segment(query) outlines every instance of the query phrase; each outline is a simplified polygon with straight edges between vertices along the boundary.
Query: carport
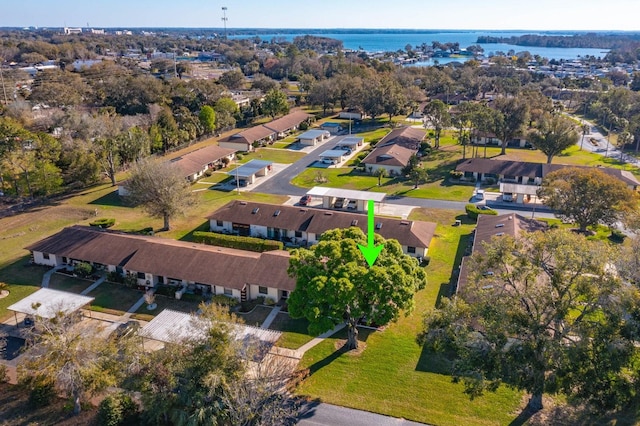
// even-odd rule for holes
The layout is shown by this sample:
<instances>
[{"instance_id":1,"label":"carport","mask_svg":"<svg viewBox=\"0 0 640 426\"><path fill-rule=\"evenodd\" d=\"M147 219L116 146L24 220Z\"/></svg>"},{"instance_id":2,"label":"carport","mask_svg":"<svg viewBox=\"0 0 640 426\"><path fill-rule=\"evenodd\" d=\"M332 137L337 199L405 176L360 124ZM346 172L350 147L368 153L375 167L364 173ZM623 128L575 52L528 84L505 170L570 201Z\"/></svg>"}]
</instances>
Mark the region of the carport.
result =
<instances>
[{"instance_id":1,"label":"carport","mask_svg":"<svg viewBox=\"0 0 640 426\"><path fill-rule=\"evenodd\" d=\"M314 146L318 143L320 143L327 139L331 136L329 131L323 130L310 130L298 136L298 140L302 145L309 146Z\"/></svg>"},{"instance_id":2,"label":"carport","mask_svg":"<svg viewBox=\"0 0 640 426\"><path fill-rule=\"evenodd\" d=\"M337 143L335 149L348 149L352 151L356 150L360 147L364 145L364 138L360 137L356 137L350 136L351 137L346 137Z\"/></svg>"},{"instance_id":3,"label":"carport","mask_svg":"<svg viewBox=\"0 0 640 426\"><path fill-rule=\"evenodd\" d=\"M321 162L325 164L339 164L343 161L343 157L346 155L346 151L333 149L334 150L328 150L321 153L320 156Z\"/></svg>"},{"instance_id":4,"label":"carport","mask_svg":"<svg viewBox=\"0 0 640 426\"><path fill-rule=\"evenodd\" d=\"M268 175L272 168L273 162L261 160L256 160L254 159L227 173L228 175L233 176L236 180L236 184L246 186L241 183L244 182L248 185L253 184L257 177Z\"/></svg>"},{"instance_id":5,"label":"carport","mask_svg":"<svg viewBox=\"0 0 640 426\"><path fill-rule=\"evenodd\" d=\"M139 330L138 335L145 339L153 340L165 343L179 344L186 341L206 338L207 329L211 327L211 322L207 319L197 315L165 309L147 324ZM277 331L238 324L225 323L236 340L241 342L246 349L253 344L259 359L254 356L254 361L260 361L270 350L273 345L283 333Z\"/></svg>"},{"instance_id":6,"label":"carport","mask_svg":"<svg viewBox=\"0 0 640 426\"><path fill-rule=\"evenodd\" d=\"M501 182L500 185L500 191L502 194L502 199L505 201L511 201L522 204L522 203L537 202L537 191L540 187L536 185L530 185Z\"/></svg>"},{"instance_id":7,"label":"carport","mask_svg":"<svg viewBox=\"0 0 640 426\"><path fill-rule=\"evenodd\" d=\"M320 197L323 201L322 208L331 208L337 198L343 198L346 200L356 200L356 211L366 211L367 207L367 201L372 200L378 204L382 203L387 194L383 193L352 190L317 186L309 190L306 194L315 197Z\"/></svg>"},{"instance_id":8,"label":"carport","mask_svg":"<svg viewBox=\"0 0 640 426\"><path fill-rule=\"evenodd\" d=\"M14 312L17 327L19 323L18 318L18 313L31 316L36 316L47 319L51 319L61 312L67 314L75 312L92 302L94 298L73 293L47 288L42 288L8 307L7 309Z\"/></svg>"}]
</instances>

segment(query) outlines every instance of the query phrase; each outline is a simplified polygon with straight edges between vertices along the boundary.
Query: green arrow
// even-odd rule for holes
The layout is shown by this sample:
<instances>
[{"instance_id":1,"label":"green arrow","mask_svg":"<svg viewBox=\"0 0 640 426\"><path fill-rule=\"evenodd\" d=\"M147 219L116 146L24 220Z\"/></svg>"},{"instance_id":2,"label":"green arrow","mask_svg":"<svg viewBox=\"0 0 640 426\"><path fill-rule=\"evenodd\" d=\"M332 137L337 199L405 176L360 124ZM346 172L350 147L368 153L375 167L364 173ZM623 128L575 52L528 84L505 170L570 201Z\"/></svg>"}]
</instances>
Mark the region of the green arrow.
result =
<instances>
[{"instance_id":1,"label":"green arrow","mask_svg":"<svg viewBox=\"0 0 640 426\"><path fill-rule=\"evenodd\" d=\"M367 208L368 214L368 231L367 233L368 243L366 247L362 245L357 245L362 252L367 262L370 267L374 264L377 258L384 247L384 243L377 246L374 245L374 204L373 200L368 200Z\"/></svg>"}]
</instances>

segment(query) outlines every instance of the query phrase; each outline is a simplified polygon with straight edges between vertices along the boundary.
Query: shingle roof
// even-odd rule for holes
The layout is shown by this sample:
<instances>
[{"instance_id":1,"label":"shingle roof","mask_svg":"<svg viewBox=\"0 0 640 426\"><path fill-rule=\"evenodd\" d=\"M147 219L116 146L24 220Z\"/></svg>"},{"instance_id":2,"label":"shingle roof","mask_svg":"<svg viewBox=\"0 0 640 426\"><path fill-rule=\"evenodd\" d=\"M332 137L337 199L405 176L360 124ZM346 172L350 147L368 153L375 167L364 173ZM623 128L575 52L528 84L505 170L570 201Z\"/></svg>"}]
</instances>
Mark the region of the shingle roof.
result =
<instances>
[{"instance_id":1,"label":"shingle roof","mask_svg":"<svg viewBox=\"0 0 640 426\"><path fill-rule=\"evenodd\" d=\"M368 164L405 167L409 162L411 156L415 154L416 150L409 149L401 145L389 144L391 145L381 146L376 148L363 159L361 163Z\"/></svg>"},{"instance_id":2,"label":"shingle roof","mask_svg":"<svg viewBox=\"0 0 640 426\"><path fill-rule=\"evenodd\" d=\"M193 151L171 160L171 164L179 169L184 176L189 176L201 171L210 163L214 163L234 153L235 150L214 145L211 145L206 147Z\"/></svg>"},{"instance_id":3,"label":"shingle roof","mask_svg":"<svg viewBox=\"0 0 640 426\"><path fill-rule=\"evenodd\" d=\"M488 173L497 175L537 177L543 179L549 173L570 167L581 168L594 168L589 166L558 164L550 164L480 158L473 158L462 161L456 168L457 171L466 172ZM601 171L624 182L626 185L639 186L640 182L636 178L631 172L607 167L596 167L596 169Z\"/></svg>"},{"instance_id":4,"label":"shingle roof","mask_svg":"<svg viewBox=\"0 0 640 426\"><path fill-rule=\"evenodd\" d=\"M228 141L233 142L242 141L251 144L257 141L272 137L274 137L276 133L274 130L268 128L263 125L258 125L242 131L232 135L228 139Z\"/></svg>"},{"instance_id":5,"label":"shingle roof","mask_svg":"<svg viewBox=\"0 0 640 426\"><path fill-rule=\"evenodd\" d=\"M265 124L264 126L275 131L280 133L287 131L305 121L313 117L313 116L304 112L300 111L295 111L282 117Z\"/></svg>"},{"instance_id":6,"label":"shingle roof","mask_svg":"<svg viewBox=\"0 0 640 426\"><path fill-rule=\"evenodd\" d=\"M267 253L259 253L160 238L127 234L114 231L105 231L87 227L72 226L28 247L28 250L54 254L80 260L119 266L129 270L231 288L242 289L246 283L265 284L269 283L278 284L276 288L291 290L295 287L295 281L279 270L288 260L288 252L280 251ZM262 256L270 260L261 260ZM276 282L273 277L278 277Z\"/></svg>"},{"instance_id":7,"label":"shingle roof","mask_svg":"<svg viewBox=\"0 0 640 426\"><path fill-rule=\"evenodd\" d=\"M473 241L473 254L483 254L485 251L484 243L488 243L494 238L499 238L506 235L517 237L524 232L528 232L543 231L547 229L547 224L538 220L526 218L520 215L513 213L498 216L488 215L479 215ZM469 274L469 258L466 256L462 259L456 292L460 292L464 288L467 282Z\"/></svg>"},{"instance_id":8,"label":"shingle roof","mask_svg":"<svg viewBox=\"0 0 640 426\"><path fill-rule=\"evenodd\" d=\"M367 216L363 214L299 207L240 201L232 201L209 216L209 220L225 221L249 225L254 225L312 233L319 235L330 229L356 226L367 233ZM429 222L410 221L390 218L379 217L374 221L382 226L374 231L386 239L397 239L401 245L407 246L428 248L435 232L436 224Z\"/></svg>"},{"instance_id":9,"label":"shingle roof","mask_svg":"<svg viewBox=\"0 0 640 426\"><path fill-rule=\"evenodd\" d=\"M393 130L382 139L378 144L378 146L382 146L392 144L400 145L406 148L416 151L419 149L420 144L426 135L425 131L414 127L401 127Z\"/></svg>"}]
</instances>

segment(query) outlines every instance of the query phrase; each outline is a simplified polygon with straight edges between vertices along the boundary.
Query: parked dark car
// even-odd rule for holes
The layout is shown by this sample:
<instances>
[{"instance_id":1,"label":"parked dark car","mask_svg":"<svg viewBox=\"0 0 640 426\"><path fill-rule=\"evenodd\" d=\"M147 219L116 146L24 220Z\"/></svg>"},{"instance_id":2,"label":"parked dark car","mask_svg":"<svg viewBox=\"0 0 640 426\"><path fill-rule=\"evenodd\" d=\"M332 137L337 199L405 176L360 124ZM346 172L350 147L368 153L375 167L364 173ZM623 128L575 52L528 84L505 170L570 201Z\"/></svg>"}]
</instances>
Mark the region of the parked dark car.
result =
<instances>
[{"instance_id":1,"label":"parked dark car","mask_svg":"<svg viewBox=\"0 0 640 426\"><path fill-rule=\"evenodd\" d=\"M299 204L302 206L306 206L310 204L312 200L312 197L309 195L305 195L300 199Z\"/></svg>"}]
</instances>

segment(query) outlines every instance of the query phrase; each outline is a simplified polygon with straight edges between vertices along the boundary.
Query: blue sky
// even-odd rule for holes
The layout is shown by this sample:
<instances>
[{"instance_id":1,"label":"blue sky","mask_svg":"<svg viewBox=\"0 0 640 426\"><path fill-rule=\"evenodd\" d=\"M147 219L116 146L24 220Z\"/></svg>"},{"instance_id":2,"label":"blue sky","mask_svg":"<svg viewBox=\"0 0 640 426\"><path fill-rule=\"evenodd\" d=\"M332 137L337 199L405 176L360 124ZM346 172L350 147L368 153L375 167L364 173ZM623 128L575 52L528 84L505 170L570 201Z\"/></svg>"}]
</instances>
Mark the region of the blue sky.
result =
<instances>
[{"instance_id":1,"label":"blue sky","mask_svg":"<svg viewBox=\"0 0 640 426\"><path fill-rule=\"evenodd\" d=\"M222 6L227 7L227 28L401 28L424 29L505 29L556 30L615 30L640 31L640 1L632 0L405 0L400 2L377 0L323 0L319 1L299 0L230 0L224 1L184 0L0 0L4 4L0 16L0 26L32 26L45 27L84 26L88 23L93 27L197 27L222 28Z\"/></svg>"}]
</instances>

